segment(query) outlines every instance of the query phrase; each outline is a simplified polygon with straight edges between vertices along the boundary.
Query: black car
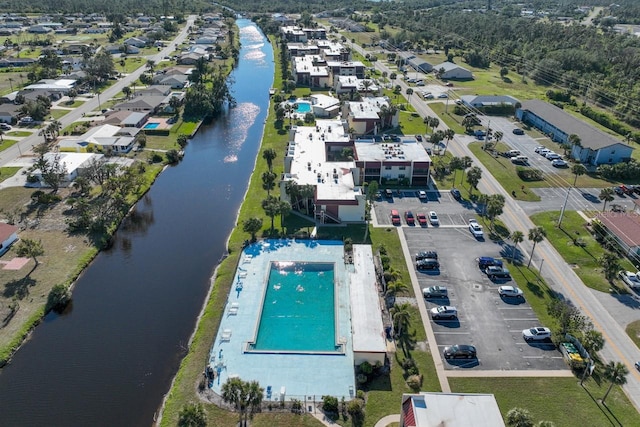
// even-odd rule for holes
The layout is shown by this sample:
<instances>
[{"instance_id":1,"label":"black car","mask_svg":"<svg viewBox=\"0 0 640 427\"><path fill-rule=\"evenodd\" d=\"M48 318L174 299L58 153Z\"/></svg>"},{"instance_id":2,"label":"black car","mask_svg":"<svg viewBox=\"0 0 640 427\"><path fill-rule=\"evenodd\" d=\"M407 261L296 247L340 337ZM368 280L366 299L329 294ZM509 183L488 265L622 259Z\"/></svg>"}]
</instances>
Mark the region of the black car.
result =
<instances>
[{"instance_id":1,"label":"black car","mask_svg":"<svg viewBox=\"0 0 640 427\"><path fill-rule=\"evenodd\" d=\"M502 267L504 263L500 260L492 257L479 257L478 259L477 257L478 266L482 271L486 270L487 267L493 266L497 266Z\"/></svg>"},{"instance_id":2,"label":"black car","mask_svg":"<svg viewBox=\"0 0 640 427\"><path fill-rule=\"evenodd\" d=\"M429 258L425 259L423 259L416 262L416 269L419 270L434 270L439 269L439 263L437 259Z\"/></svg>"},{"instance_id":3,"label":"black car","mask_svg":"<svg viewBox=\"0 0 640 427\"><path fill-rule=\"evenodd\" d=\"M462 197L460 192L458 189L454 188L452 188L450 192L453 197L457 200L461 200Z\"/></svg>"},{"instance_id":4,"label":"black car","mask_svg":"<svg viewBox=\"0 0 640 427\"><path fill-rule=\"evenodd\" d=\"M472 359L477 357L476 347L469 345L452 345L444 348L443 354L445 359L457 359L455 358Z\"/></svg>"},{"instance_id":5,"label":"black car","mask_svg":"<svg viewBox=\"0 0 640 427\"><path fill-rule=\"evenodd\" d=\"M393 197L393 193L391 189L385 189L385 195L387 198L391 198Z\"/></svg>"},{"instance_id":6,"label":"black car","mask_svg":"<svg viewBox=\"0 0 640 427\"><path fill-rule=\"evenodd\" d=\"M416 253L415 258L416 261L432 258L430 259L438 259L438 256L436 251L423 251Z\"/></svg>"},{"instance_id":7,"label":"black car","mask_svg":"<svg viewBox=\"0 0 640 427\"><path fill-rule=\"evenodd\" d=\"M485 272L490 279L501 278L510 278L510 274L509 270L500 266L490 266L485 269Z\"/></svg>"},{"instance_id":8,"label":"black car","mask_svg":"<svg viewBox=\"0 0 640 427\"><path fill-rule=\"evenodd\" d=\"M516 135L524 135L524 131L523 130L519 128L514 128L516 129L513 129L512 133Z\"/></svg>"}]
</instances>

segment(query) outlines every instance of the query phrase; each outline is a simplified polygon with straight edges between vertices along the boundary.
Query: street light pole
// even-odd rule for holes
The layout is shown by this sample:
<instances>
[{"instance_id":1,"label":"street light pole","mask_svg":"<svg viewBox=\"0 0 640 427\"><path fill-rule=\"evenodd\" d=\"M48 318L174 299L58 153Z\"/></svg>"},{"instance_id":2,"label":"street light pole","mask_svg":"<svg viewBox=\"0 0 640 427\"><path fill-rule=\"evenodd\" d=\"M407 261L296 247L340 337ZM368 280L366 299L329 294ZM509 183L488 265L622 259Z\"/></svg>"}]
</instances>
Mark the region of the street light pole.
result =
<instances>
[{"instance_id":1,"label":"street light pole","mask_svg":"<svg viewBox=\"0 0 640 427\"><path fill-rule=\"evenodd\" d=\"M564 214L568 200L569 194L570 194L571 186L568 187L565 198L561 211L560 216L558 222L558 227L561 227L561 224Z\"/></svg>"}]
</instances>

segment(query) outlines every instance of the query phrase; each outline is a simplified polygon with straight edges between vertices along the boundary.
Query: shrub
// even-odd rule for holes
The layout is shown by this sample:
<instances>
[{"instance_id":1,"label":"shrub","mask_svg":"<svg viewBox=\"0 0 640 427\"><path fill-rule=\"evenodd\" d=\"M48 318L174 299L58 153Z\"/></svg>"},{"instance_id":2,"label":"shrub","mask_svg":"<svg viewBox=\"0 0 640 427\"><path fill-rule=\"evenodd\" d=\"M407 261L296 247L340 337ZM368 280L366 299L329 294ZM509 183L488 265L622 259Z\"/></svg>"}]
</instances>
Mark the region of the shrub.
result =
<instances>
[{"instance_id":1,"label":"shrub","mask_svg":"<svg viewBox=\"0 0 640 427\"><path fill-rule=\"evenodd\" d=\"M422 384L422 376L420 375L412 375L407 378L406 383L408 387L415 391L419 391Z\"/></svg>"},{"instance_id":2,"label":"shrub","mask_svg":"<svg viewBox=\"0 0 640 427\"><path fill-rule=\"evenodd\" d=\"M71 295L69 291L67 286L63 284L58 284L53 287L49 293L46 305L46 310L49 311L49 310L62 311L66 306L71 299Z\"/></svg>"},{"instance_id":3,"label":"shrub","mask_svg":"<svg viewBox=\"0 0 640 427\"><path fill-rule=\"evenodd\" d=\"M322 407L324 412L330 414L337 414L338 412L338 400L336 397L332 396L322 396L323 403Z\"/></svg>"},{"instance_id":4,"label":"shrub","mask_svg":"<svg viewBox=\"0 0 640 427\"><path fill-rule=\"evenodd\" d=\"M366 375L370 375L373 371L373 367L372 366L369 362L366 361L361 364L360 364L359 368L362 373Z\"/></svg>"},{"instance_id":5,"label":"shrub","mask_svg":"<svg viewBox=\"0 0 640 427\"><path fill-rule=\"evenodd\" d=\"M543 172L537 169L531 169L520 166L516 168L518 176L524 181L539 181L543 179Z\"/></svg>"}]
</instances>

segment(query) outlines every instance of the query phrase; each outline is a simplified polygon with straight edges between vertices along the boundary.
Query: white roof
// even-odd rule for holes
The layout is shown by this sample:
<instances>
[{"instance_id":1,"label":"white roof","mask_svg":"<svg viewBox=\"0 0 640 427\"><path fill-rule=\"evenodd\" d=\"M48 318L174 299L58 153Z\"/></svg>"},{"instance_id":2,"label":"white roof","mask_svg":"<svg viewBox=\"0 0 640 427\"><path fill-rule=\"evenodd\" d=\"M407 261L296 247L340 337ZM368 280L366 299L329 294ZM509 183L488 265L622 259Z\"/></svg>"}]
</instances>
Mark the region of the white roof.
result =
<instances>
[{"instance_id":1,"label":"white roof","mask_svg":"<svg viewBox=\"0 0 640 427\"><path fill-rule=\"evenodd\" d=\"M348 102L349 114L356 120L362 120L371 119L376 120L380 119L379 113L382 106L390 106L386 97L365 97L359 102Z\"/></svg>"},{"instance_id":2,"label":"white roof","mask_svg":"<svg viewBox=\"0 0 640 427\"><path fill-rule=\"evenodd\" d=\"M308 73L313 76L328 76L328 68L325 66L317 66L313 64L314 60L318 56L310 55L306 55L302 57L294 57L294 67L297 74L304 73Z\"/></svg>"},{"instance_id":3,"label":"white roof","mask_svg":"<svg viewBox=\"0 0 640 427\"><path fill-rule=\"evenodd\" d=\"M386 141L378 142L371 140L359 140L355 141L355 148L358 161L385 161L383 162L396 161L402 162L411 161L425 161L430 163L431 159L422 145L413 138L405 137L399 142Z\"/></svg>"},{"instance_id":4,"label":"white roof","mask_svg":"<svg viewBox=\"0 0 640 427\"><path fill-rule=\"evenodd\" d=\"M359 61L327 61L327 65L331 67L339 67L343 68L358 67L364 67L363 63Z\"/></svg>"},{"instance_id":5,"label":"white roof","mask_svg":"<svg viewBox=\"0 0 640 427\"><path fill-rule=\"evenodd\" d=\"M72 173L79 168L86 162L95 157L96 159L102 157L102 154L90 153L72 153L68 152L50 153L52 152L44 154L44 159L49 162L54 162L55 156L59 156L59 164L64 165L66 171L68 175ZM34 174L39 174L42 172L38 169L34 171Z\"/></svg>"},{"instance_id":6,"label":"white roof","mask_svg":"<svg viewBox=\"0 0 640 427\"><path fill-rule=\"evenodd\" d=\"M75 86L76 80L72 79L60 79L56 80L48 79L44 79L36 83L29 85L24 88L26 90L34 90L38 89L55 90L69 90Z\"/></svg>"},{"instance_id":7,"label":"white roof","mask_svg":"<svg viewBox=\"0 0 640 427\"><path fill-rule=\"evenodd\" d=\"M444 72L450 71L456 69L461 69L466 71L470 71L467 69L457 64L447 61L432 67L436 70L444 69L446 71Z\"/></svg>"},{"instance_id":8,"label":"white roof","mask_svg":"<svg viewBox=\"0 0 640 427\"><path fill-rule=\"evenodd\" d=\"M384 333L384 328L381 316L380 300L378 294L372 250L370 245L353 245L353 253L354 271L350 273L350 292L352 327L353 351L358 352L376 353L385 352L387 348Z\"/></svg>"},{"instance_id":9,"label":"white roof","mask_svg":"<svg viewBox=\"0 0 640 427\"><path fill-rule=\"evenodd\" d=\"M493 394L469 394L447 393L431 393L423 392L417 395L403 395L403 404L407 398L412 400L415 419L417 427L437 427L441 426L454 427L504 427L505 425L497 403Z\"/></svg>"},{"instance_id":10,"label":"white roof","mask_svg":"<svg viewBox=\"0 0 640 427\"><path fill-rule=\"evenodd\" d=\"M294 180L300 185L310 184L316 187L316 199L321 200L355 200L355 196L361 194L359 189L355 188L352 170L355 166L354 161L338 162L326 162L326 142L348 143L350 139L340 120L316 120L316 126L299 126L294 128L295 135L289 144L287 156L292 158L290 173L283 178L287 180Z\"/></svg>"},{"instance_id":11,"label":"white roof","mask_svg":"<svg viewBox=\"0 0 640 427\"><path fill-rule=\"evenodd\" d=\"M312 105L325 109L331 107L335 105L339 105L340 101L339 99L323 94L313 94L309 96L312 101Z\"/></svg>"}]
</instances>

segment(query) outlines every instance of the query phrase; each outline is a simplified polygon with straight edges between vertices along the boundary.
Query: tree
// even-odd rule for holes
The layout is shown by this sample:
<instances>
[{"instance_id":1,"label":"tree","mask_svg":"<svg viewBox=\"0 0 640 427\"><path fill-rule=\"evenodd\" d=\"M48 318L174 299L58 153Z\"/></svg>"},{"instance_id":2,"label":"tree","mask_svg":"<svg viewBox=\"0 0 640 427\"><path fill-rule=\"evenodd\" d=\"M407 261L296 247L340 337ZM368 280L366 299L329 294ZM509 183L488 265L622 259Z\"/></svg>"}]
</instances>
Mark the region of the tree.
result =
<instances>
[{"instance_id":1,"label":"tree","mask_svg":"<svg viewBox=\"0 0 640 427\"><path fill-rule=\"evenodd\" d=\"M506 422L507 426L512 427L533 427L534 423L531 415L529 411L523 408L515 407L508 411L506 418Z\"/></svg>"},{"instance_id":2,"label":"tree","mask_svg":"<svg viewBox=\"0 0 640 427\"><path fill-rule=\"evenodd\" d=\"M180 146L181 150L185 150L184 149L188 143L188 135L184 134L180 134L177 138L177 144Z\"/></svg>"},{"instance_id":3,"label":"tree","mask_svg":"<svg viewBox=\"0 0 640 427\"><path fill-rule=\"evenodd\" d=\"M450 170L453 170L454 172L453 184L455 187L456 178L458 169L459 170L464 170L465 168L465 164L462 158L458 157L453 157L450 162L449 165Z\"/></svg>"},{"instance_id":4,"label":"tree","mask_svg":"<svg viewBox=\"0 0 640 427\"><path fill-rule=\"evenodd\" d=\"M247 390L247 402L250 410L250 414L252 417L254 413L259 411L262 401L264 394L264 389L260 387L259 383L256 381L252 381L246 384ZM247 420L245 414L245 426Z\"/></svg>"},{"instance_id":5,"label":"tree","mask_svg":"<svg viewBox=\"0 0 640 427\"><path fill-rule=\"evenodd\" d=\"M411 307L410 303L405 303L401 304L395 304L392 309L392 318L394 327L397 335L402 336L408 329L410 325L411 311Z\"/></svg>"},{"instance_id":6,"label":"tree","mask_svg":"<svg viewBox=\"0 0 640 427\"><path fill-rule=\"evenodd\" d=\"M510 236L511 241L512 239L513 245L512 258L512 262L514 262L517 251L517 245L522 242L524 241L524 234L520 231L515 230L517 231L512 232Z\"/></svg>"},{"instance_id":7,"label":"tree","mask_svg":"<svg viewBox=\"0 0 640 427\"><path fill-rule=\"evenodd\" d=\"M36 267L40 264L37 257L44 254L44 249L41 240L36 241L31 239L24 238L20 240L17 248L17 252L18 256L23 257L28 257L33 259Z\"/></svg>"},{"instance_id":8,"label":"tree","mask_svg":"<svg viewBox=\"0 0 640 427\"><path fill-rule=\"evenodd\" d=\"M574 179L573 186L574 188L576 185L577 179L578 177L587 173L587 170L585 166L581 164L575 164L574 166L573 164L571 171L574 175Z\"/></svg>"},{"instance_id":9,"label":"tree","mask_svg":"<svg viewBox=\"0 0 640 427\"><path fill-rule=\"evenodd\" d=\"M546 231L541 227L536 227L529 230L528 235L528 239L533 242L533 245L529 261L527 267L530 267L532 260L533 255L536 245L543 240L546 236Z\"/></svg>"},{"instance_id":10,"label":"tree","mask_svg":"<svg viewBox=\"0 0 640 427\"><path fill-rule=\"evenodd\" d=\"M385 296L393 298L398 294L402 293L408 290L409 289L407 285L403 282L399 280L396 280L389 283L387 283L387 288L385 294Z\"/></svg>"},{"instance_id":11,"label":"tree","mask_svg":"<svg viewBox=\"0 0 640 427\"><path fill-rule=\"evenodd\" d=\"M262 175L262 188L267 191L268 196L269 195L271 190L275 187L275 184L276 174L270 171L265 171Z\"/></svg>"},{"instance_id":12,"label":"tree","mask_svg":"<svg viewBox=\"0 0 640 427\"><path fill-rule=\"evenodd\" d=\"M500 70L500 75L503 79L507 76L509 71L507 67L502 67Z\"/></svg>"},{"instance_id":13,"label":"tree","mask_svg":"<svg viewBox=\"0 0 640 427\"><path fill-rule=\"evenodd\" d=\"M122 89L123 94L125 95L126 99L129 99L131 95L132 91L132 89L130 87L126 86Z\"/></svg>"},{"instance_id":14,"label":"tree","mask_svg":"<svg viewBox=\"0 0 640 427\"><path fill-rule=\"evenodd\" d=\"M573 305L568 300L555 298L547 303L547 313L558 321L559 331L562 336L567 333L575 333L584 330L589 324L588 319Z\"/></svg>"},{"instance_id":15,"label":"tree","mask_svg":"<svg viewBox=\"0 0 640 427\"><path fill-rule=\"evenodd\" d=\"M581 341L583 345L588 352L593 354L598 352L604 348L605 340L601 332L594 329L590 329L585 332Z\"/></svg>"},{"instance_id":16,"label":"tree","mask_svg":"<svg viewBox=\"0 0 640 427\"><path fill-rule=\"evenodd\" d=\"M626 376L629 372L627 368L623 363L619 362L610 361L605 367L604 376L610 381L610 385L607 390L607 391L602 399L602 404L605 405L605 401L614 385L624 385L627 381Z\"/></svg>"},{"instance_id":17,"label":"tree","mask_svg":"<svg viewBox=\"0 0 640 427\"><path fill-rule=\"evenodd\" d=\"M607 187L602 189L598 197L600 200L604 201L604 203L602 211L604 212L606 208L607 202L612 202L615 198L614 194L615 194L614 190L609 187Z\"/></svg>"},{"instance_id":18,"label":"tree","mask_svg":"<svg viewBox=\"0 0 640 427\"><path fill-rule=\"evenodd\" d=\"M52 156L45 158L45 154L41 154L34 164L31 169L33 171L39 170L43 182L47 185L52 188L52 192L54 193L58 190L60 185L67 174L66 166L64 163L60 163L60 156L58 152Z\"/></svg>"},{"instance_id":19,"label":"tree","mask_svg":"<svg viewBox=\"0 0 640 427\"><path fill-rule=\"evenodd\" d=\"M465 128L466 133L470 133L474 126L478 125L478 120L475 116L467 114L463 119L461 123Z\"/></svg>"},{"instance_id":20,"label":"tree","mask_svg":"<svg viewBox=\"0 0 640 427\"><path fill-rule=\"evenodd\" d=\"M251 234L251 241L254 242L256 241L256 233L262 229L263 223L262 218L252 217L243 221L243 231Z\"/></svg>"},{"instance_id":21,"label":"tree","mask_svg":"<svg viewBox=\"0 0 640 427\"><path fill-rule=\"evenodd\" d=\"M374 201L378 192L378 185L377 181L370 181L367 186L366 198L365 215L365 220L366 222L364 240L366 243L368 236L369 223L371 218L371 210L373 206Z\"/></svg>"},{"instance_id":22,"label":"tree","mask_svg":"<svg viewBox=\"0 0 640 427\"><path fill-rule=\"evenodd\" d=\"M607 280L611 283L616 276L620 268L619 256L611 252L606 252L598 259L598 263L602 266L604 275Z\"/></svg>"},{"instance_id":23,"label":"tree","mask_svg":"<svg viewBox=\"0 0 640 427\"><path fill-rule=\"evenodd\" d=\"M494 194L489 196L486 207L486 213L490 220L490 225L492 229L494 225L495 218L503 213L503 209L505 204L505 199L503 195L499 194Z\"/></svg>"},{"instance_id":24,"label":"tree","mask_svg":"<svg viewBox=\"0 0 640 427\"><path fill-rule=\"evenodd\" d=\"M275 231L274 230L274 220L275 216L279 214L279 200L276 196L268 195L267 198L262 201L262 207L266 214L271 220L271 232Z\"/></svg>"},{"instance_id":25,"label":"tree","mask_svg":"<svg viewBox=\"0 0 640 427\"><path fill-rule=\"evenodd\" d=\"M473 189L477 189L477 186L481 178L482 174L482 170L477 166L472 166L467 172L467 176L466 178L467 182L470 186L470 194Z\"/></svg>"},{"instance_id":26,"label":"tree","mask_svg":"<svg viewBox=\"0 0 640 427\"><path fill-rule=\"evenodd\" d=\"M262 154L263 159L265 159L267 163L269 171L272 171L273 161L277 156L277 154L275 150L271 148L264 150Z\"/></svg>"},{"instance_id":27,"label":"tree","mask_svg":"<svg viewBox=\"0 0 640 427\"><path fill-rule=\"evenodd\" d=\"M190 403L183 406L179 413L178 424L179 427L207 427L207 415L201 403Z\"/></svg>"},{"instance_id":28,"label":"tree","mask_svg":"<svg viewBox=\"0 0 640 427\"><path fill-rule=\"evenodd\" d=\"M239 421L242 422L243 416L247 409L248 399L248 392L246 383L239 378L230 378L222 385L222 398L224 402L232 404L239 413Z\"/></svg>"},{"instance_id":29,"label":"tree","mask_svg":"<svg viewBox=\"0 0 640 427\"><path fill-rule=\"evenodd\" d=\"M410 87L409 86L406 90L406 92L408 99L409 104L410 102L411 96L413 93L414 92L412 88Z\"/></svg>"},{"instance_id":30,"label":"tree","mask_svg":"<svg viewBox=\"0 0 640 427\"><path fill-rule=\"evenodd\" d=\"M291 210L291 206L289 202L283 201L279 201L278 206L278 214L280 215L281 225L284 232L284 218L290 214Z\"/></svg>"},{"instance_id":31,"label":"tree","mask_svg":"<svg viewBox=\"0 0 640 427\"><path fill-rule=\"evenodd\" d=\"M351 417L353 427L358 427L363 425L365 415L364 408L364 400L356 398L348 403L347 408L347 412Z\"/></svg>"},{"instance_id":32,"label":"tree","mask_svg":"<svg viewBox=\"0 0 640 427\"><path fill-rule=\"evenodd\" d=\"M449 142L453 139L455 135L455 131L452 129L449 128L444 131L444 136L447 142L445 148L444 152L445 154L448 148Z\"/></svg>"},{"instance_id":33,"label":"tree","mask_svg":"<svg viewBox=\"0 0 640 427\"><path fill-rule=\"evenodd\" d=\"M570 134L568 138L568 141L571 146L572 151L576 146L581 147L582 147L581 139L578 135L574 134Z\"/></svg>"}]
</instances>

